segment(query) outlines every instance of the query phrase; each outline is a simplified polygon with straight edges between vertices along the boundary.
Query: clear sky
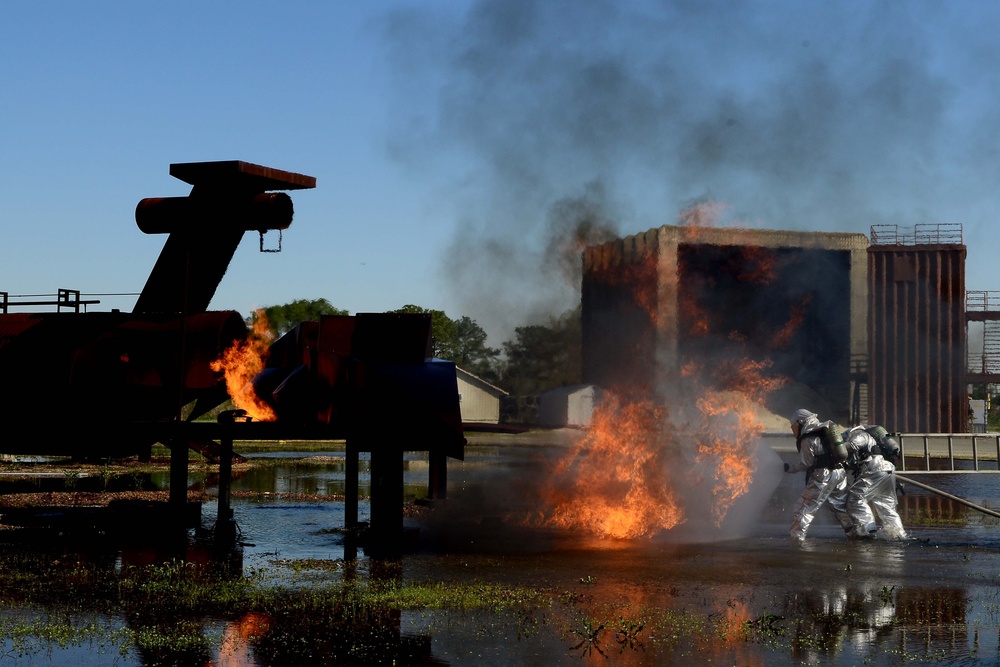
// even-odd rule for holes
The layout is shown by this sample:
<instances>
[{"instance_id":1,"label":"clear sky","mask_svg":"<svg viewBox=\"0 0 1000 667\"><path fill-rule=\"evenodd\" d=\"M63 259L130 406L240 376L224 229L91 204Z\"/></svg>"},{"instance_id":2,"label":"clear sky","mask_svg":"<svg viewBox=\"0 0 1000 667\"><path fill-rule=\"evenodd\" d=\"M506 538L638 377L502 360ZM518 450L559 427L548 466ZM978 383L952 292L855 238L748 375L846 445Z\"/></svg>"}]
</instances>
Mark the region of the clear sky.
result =
<instances>
[{"instance_id":1,"label":"clear sky","mask_svg":"<svg viewBox=\"0 0 1000 667\"><path fill-rule=\"evenodd\" d=\"M316 190L291 192L297 214L278 254L260 254L256 234L247 234L210 307L248 313L256 307L322 297L352 313L383 311L414 304L477 320L497 347L517 327L572 308L578 300L578 264L563 257L577 229L625 235L676 222L681 210L709 200L725 207L719 225L868 233L872 224L961 223L969 250L967 288L999 290L997 217L1000 195L1000 3L962 0L887 2L765 1L407 0L268 2L33 2L5 3L0 28L0 230L0 289L14 294L54 293L61 286L94 294L140 292L166 237L145 235L134 225L134 206L144 197L186 195L191 188L168 174L171 162L242 160L317 177ZM101 297L103 309L131 309L135 297Z\"/></svg>"}]
</instances>

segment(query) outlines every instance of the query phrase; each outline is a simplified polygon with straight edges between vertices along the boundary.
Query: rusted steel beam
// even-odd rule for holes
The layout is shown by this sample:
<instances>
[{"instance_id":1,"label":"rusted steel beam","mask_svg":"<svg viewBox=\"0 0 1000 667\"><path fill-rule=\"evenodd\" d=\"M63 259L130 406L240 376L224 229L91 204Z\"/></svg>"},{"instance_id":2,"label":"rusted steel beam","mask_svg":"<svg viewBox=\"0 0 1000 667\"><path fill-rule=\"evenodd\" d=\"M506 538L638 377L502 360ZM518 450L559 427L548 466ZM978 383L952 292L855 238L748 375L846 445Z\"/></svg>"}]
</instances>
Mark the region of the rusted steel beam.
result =
<instances>
[{"instance_id":1,"label":"rusted steel beam","mask_svg":"<svg viewBox=\"0 0 1000 667\"><path fill-rule=\"evenodd\" d=\"M1000 384L1000 374L994 373L967 373L965 377L965 382L968 384Z\"/></svg>"},{"instance_id":2,"label":"rusted steel beam","mask_svg":"<svg viewBox=\"0 0 1000 667\"><path fill-rule=\"evenodd\" d=\"M1000 320L1000 311L966 311L966 317L967 321L993 321Z\"/></svg>"},{"instance_id":3,"label":"rusted steel beam","mask_svg":"<svg viewBox=\"0 0 1000 667\"><path fill-rule=\"evenodd\" d=\"M214 161L216 162L176 163L170 165L170 175L196 187L207 187L223 189L236 188L257 191L311 189L316 187L316 179L310 176L276 169L242 161Z\"/></svg>"}]
</instances>

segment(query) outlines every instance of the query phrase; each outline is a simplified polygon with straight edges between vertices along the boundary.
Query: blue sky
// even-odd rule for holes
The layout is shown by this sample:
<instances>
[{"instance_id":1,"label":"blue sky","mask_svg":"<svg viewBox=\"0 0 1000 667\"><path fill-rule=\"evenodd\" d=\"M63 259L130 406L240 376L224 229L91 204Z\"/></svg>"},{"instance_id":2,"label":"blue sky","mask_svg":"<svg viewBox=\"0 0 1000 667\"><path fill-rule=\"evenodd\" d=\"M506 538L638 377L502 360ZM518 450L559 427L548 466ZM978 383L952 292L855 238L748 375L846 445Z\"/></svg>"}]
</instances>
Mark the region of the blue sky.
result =
<instances>
[{"instance_id":1,"label":"blue sky","mask_svg":"<svg viewBox=\"0 0 1000 667\"><path fill-rule=\"evenodd\" d=\"M497 347L515 328L574 307L579 280L559 252L581 221L621 236L672 223L694 202L715 201L726 207L720 225L868 233L871 224L961 223L969 250L968 289L1000 289L993 261L999 250L995 222L1000 205L1000 4L987 2L643 1L384 1L363 2L35 2L6 4L0 27L0 119L0 289L15 294L53 293L62 286L93 294L139 292L166 238L141 234L134 222L134 205L144 197L186 195L190 187L168 175L171 162L241 160L315 176L317 189L291 193L297 213L278 254L260 254L256 234L246 235L211 306L241 311L303 298L323 298L353 313L390 310L410 303L478 320ZM134 297L102 297L100 308L131 309Z\"/></svg>"}]
</instances>

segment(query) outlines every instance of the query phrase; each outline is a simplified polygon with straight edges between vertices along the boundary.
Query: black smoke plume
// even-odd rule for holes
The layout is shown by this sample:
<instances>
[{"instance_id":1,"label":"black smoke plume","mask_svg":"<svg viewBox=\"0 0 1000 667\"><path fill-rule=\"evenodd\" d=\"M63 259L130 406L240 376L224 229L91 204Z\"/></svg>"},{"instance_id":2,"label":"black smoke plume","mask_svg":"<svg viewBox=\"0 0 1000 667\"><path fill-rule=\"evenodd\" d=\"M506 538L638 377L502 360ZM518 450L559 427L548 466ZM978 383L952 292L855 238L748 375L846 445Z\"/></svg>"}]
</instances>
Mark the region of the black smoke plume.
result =
<instances>
[{"instance_id":1,"label":"black smoke plume","mask_svg":"<svg viewBox=\"0 0 1000 667\"><path fill-rule=\"evenodd\" d=\"M975 105L977 99L993 99L999 43L979 24L983 3L955 2L790 3L669 0L633 4L603 0L482 0L459 12L420 6L391 14L385 24L396 75L391 151L434 181L435 191L455 220L455 234L442 259L444 283L464 312L500 336L535 316L561 312L577 305L578 287L553 278L553 267L566 259L547 252L581 227L553 223L569 200L594 206L571 215L576 222L627 235L676 221L696 201L722 201L729 216L744 226L800 230L868 232L871 224L909 225L949 221L960 211L967 230L990 223L997 204L996 104Z\"/></svg>"}]
</instances>

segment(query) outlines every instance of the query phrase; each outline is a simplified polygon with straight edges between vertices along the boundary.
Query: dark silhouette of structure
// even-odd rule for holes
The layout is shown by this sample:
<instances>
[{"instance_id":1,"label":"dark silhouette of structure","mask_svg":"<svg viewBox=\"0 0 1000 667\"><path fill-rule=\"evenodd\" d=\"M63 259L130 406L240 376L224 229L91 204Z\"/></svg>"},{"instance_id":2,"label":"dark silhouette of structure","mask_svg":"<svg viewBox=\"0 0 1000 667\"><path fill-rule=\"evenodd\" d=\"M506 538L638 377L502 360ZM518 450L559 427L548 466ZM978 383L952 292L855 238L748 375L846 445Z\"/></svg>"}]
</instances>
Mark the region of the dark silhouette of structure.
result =
<instances>
[{"instance_id":1,"label":"dark silhouette of structure","mask_svg":"<svg viewBox=\"0 0 1000 667\"><path fill-rule=\"evenodd\" d=\"M228 348L249 334L239 313L207 309L245 232L264 233L276 230L280 233L292 224L292 199L282 191L314 188L315 178L240 161L171 164L170 174L194 186L187 197L142 199L134 215L142 232L169 234L131 314L79 312L79 297L73 313L9 313L7 298L0 319L0 401L11 418L0 451L16 454L68 454L82 459L146 455L156 441L171 447L170 501L175 517L187 517L186 486L190 448L220 461L219 533L234 536L228 494L235 440L346 440L348 449L348 526L357 526L358 452L372 452L372 503L367 538L373 552L397 552L402 540L402 455L405 448L431 452L430 497L443 498L446 487L446 457L463 457L464 445L454 364L430 358L430 315L364 314L304 323L274 343L264 372L253 380L257 395L275 408L276 421L259 423L239 411L224 413L218 422L196 420L228 399L224 378L210 366Z\"/></svg>"}]
</instances>

